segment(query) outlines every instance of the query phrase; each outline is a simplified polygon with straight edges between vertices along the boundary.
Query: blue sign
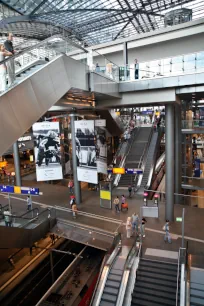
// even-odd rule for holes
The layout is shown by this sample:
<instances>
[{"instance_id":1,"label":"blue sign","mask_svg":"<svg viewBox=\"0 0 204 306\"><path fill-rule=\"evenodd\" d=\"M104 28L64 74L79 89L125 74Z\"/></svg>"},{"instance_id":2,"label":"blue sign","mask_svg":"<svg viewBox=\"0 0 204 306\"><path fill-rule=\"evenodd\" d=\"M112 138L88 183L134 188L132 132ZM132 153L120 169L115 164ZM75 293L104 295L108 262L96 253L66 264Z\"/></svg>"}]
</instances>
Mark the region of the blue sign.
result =
<instances>
[{"instance_id":1,"label":"blue sign","mask_svg":"<svg viewBox=\"0 0 204 306\"><path fill-rule=\"evenodd\" d=\"M125 173L130 174L141 174L144 172L140 169L125 169Z\"/></svg>"},{"instance_id":2,"label":"blue sign","mask_svg":"<svg viewBox=\"0 0 204 306\"><path fill-rule=\"evenodd\" d=\"M21 194L23 194L30 195L28 194L33 195L39 195L39 188L35 188L25 187L21 187Z\"/></svg>"},{"instance_id":3,"label":"blue sign","mask_svg":"<svg viewBox=\"0 0 204 306\"><path fill-rule=\"evenodd\" d=\"M1 192L10 193L14 193L14 186L10 186L0 185L0 190Z\"/></svg>"}]
</instances>

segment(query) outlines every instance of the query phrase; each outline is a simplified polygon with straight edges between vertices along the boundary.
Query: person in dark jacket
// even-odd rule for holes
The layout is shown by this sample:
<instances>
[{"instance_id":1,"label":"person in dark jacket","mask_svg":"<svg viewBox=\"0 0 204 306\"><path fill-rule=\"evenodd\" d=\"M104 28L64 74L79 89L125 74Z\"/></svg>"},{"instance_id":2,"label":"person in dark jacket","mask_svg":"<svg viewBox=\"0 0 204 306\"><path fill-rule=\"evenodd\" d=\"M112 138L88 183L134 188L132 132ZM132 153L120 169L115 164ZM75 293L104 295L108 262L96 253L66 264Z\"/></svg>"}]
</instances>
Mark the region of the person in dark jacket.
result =
<instances>
[{"instance_id":1,"label":"person in dark jacket","mask_svg":"<svg viewBox=\"0 0 204 306\"><path fill-rule=\"evenodd\" d=\"M12 58L5 64L7 65L8 81L8 85L9 87L13 85L15 81L15 70L14 59ZM14 55L15 52L13 46L13 35L12 33L8 33L8 35L7 39L4 43L5 49L9 52L10 52Z\"/></svg>"}]
</instances>

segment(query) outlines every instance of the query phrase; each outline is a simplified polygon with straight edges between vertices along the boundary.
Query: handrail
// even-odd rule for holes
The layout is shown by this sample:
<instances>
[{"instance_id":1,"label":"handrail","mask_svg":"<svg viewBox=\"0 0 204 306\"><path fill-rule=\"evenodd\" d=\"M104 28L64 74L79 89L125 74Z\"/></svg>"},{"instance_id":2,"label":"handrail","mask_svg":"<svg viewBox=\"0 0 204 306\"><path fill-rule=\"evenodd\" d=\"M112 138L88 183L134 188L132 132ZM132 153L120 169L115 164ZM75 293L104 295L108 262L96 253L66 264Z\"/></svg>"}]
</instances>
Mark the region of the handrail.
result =
<instances>
[{"instance_id":1,"label":"handrail","mask_svg":"<svg viewBox=\"0 0 204 306\"><path fill-rule=\"evenodd\" d=\"M116 306L121 306L123 305L125 293L127 286L129 276L132 264L133 264L132 259L135 255L138 250L137 246L137 242L138 234L135 238L135 240L131 248L127 257L125 266L122 279L121 282L120 287L116 304Z\"/></svg>"},{"instance_id":2,"label":"handrail","mask_svg":"<svg viewBox=\"0 0 204 306\"><path fill-rule=\"evenodd\" d=\"M104 268L102 273L101 278L98 285L99 289L99 291L97 295L96 296L93 301L95 303L92 305L97 306L99 306L101 301L101 299L104 289L106 282L112 266L116 258L121 250L121 240L118 245L116 247L107 261L107 262Z\"/></svg>"},{"instance_id":3,"label":"handrail","mask_svg":"<svg viewBox=\"0 0 204 306\"><path fill-rule=\"evenodd\" d=\"M66 42L70 42L70 44L82 50L87 53L89 52L81 46L78 45L72 41L67 37L60 34L56 34L56 35L51 36L40 42L34 45L30 46L26 48L14 55L7 58L2 61L0 61L0 65L7 62L12 59L14 59L34 49L36 49L42 46L51 40L52 40L56 38L60 38L66 41Z\"/></svg>"},{"instance_id":4,"label":"handrail","mask_svg":"<svg viewBox=\"0 0 204 306\"><path fill-rule=\"evenodd\" d=\"M178 306L178 298L179 284L180 269L180 247L179 250L178 258L177 269L177 281L176 296L176 306Z\"/></svg>"},{"instance_id":5,"label":"handrail","mask_svg":"<svg viewBox=\"0 0 204 306\"><path fill-rule=\"evenodd\" d=\"M34 208L30 210L19 216L15 216L19 218L20 216L20 218L24 218L25 214L26 215L31 213L32 212L37 211L37 215L39 215L39 208ZM32 219L30 218L25 218L26 219Z\"/></svg>"}]
</instances>

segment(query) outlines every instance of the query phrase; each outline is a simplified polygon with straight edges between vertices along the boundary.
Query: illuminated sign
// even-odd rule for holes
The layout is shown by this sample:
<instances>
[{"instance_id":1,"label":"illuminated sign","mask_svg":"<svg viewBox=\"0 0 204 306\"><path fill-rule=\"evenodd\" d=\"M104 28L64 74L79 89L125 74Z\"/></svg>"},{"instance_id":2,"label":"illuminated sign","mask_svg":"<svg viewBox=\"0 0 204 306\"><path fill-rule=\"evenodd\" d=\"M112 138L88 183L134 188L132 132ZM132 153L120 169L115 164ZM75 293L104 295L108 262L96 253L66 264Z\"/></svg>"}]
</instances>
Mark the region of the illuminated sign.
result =
<instances>
[{"instance_id":1,"label":"illuminated sign","mask_svg":"<svg viewBox=\"0 0 204 306\"><path fill-rule=\"evenodd\" d=\"M39 195L40 193L39 188L24 187L16 186L12 186L0 185L0 192L7 193L23 194L26 195Z\"/></svg>"},{"instance_id":2,"label":"illuminated sign","mask_svg":"<svg viewBox=\"0 0 204 306\"><path fill-rule=\"evenodd\" d=\"M112 171L113 174L125 174L125 168L113 168Z\"/></svg>"}]
</instances>

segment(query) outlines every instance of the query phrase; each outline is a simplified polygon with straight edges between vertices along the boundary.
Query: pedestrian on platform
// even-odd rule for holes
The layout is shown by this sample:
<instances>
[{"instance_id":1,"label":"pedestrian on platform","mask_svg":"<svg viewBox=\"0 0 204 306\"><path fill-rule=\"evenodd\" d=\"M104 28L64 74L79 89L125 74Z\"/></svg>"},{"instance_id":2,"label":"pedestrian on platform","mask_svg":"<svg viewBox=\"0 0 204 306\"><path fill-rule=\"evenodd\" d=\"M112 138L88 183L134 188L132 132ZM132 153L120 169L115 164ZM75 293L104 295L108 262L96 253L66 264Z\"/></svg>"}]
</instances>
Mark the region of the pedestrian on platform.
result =
<instances>
[{"instance_id":1,"label":"pedestrian on platform","mask_svg":"<svg viewBox=\"0 0 204 306\"><path fill-rule=\"evenodd\" d=\"M120 212L119 205L119 198L117 195L113 202L115 206L115 210L117 214L118 213Z\"/></svg>"},{"instance_id":2,"label":"pedestrian on platform","mask_svg":"<svg viewBox=\"0 0 204 306\"><path fill-rule=\"evenodd\" d=\"M139 218L138 214L134 213L132 216L132 226L133 234L135 231L136 235L139 231Z\"/></svg>"},{"instance_id":3,"label":"pedestrian on platform","mask_svg":"<svg viewBox=\"0 0 204 306\"><path fill-rule=\"evenodd\" d=\"M123 195L122 194L121 201L121 205L124 204L125 204L126 200L125 196Z\"/></svg>"},{"instance_id":4,"label":"pedestrian on platform","mask_svg":"<svg viewBox=\"0 0 204 306\"><path fill-rule=\"evenodd\" d=\"M164 238L165 244L168 240L168 243L171 243L172 242L170 233L169 220L166 220L166 222L163 228L164 231L165 229L165 233Z\"/></svg>"},{"instance_id":5,"label":"pedestrian on platform","mask_svg":"<svg viewBox=\"0 0 204 306\"><path fill-rule=\"evenodd\" d=\"M128 190L129 194L129 198L131 198L132 194L132 187L133 186L129 185Z\"/></svg>"},{"instance_id":6,"label":"pedestrian on platform","mask_svg":"<svg viewBox=\"0 0 204 306\"><path fill-rule=\"evenodd\" d=\"M12 225L12 217L10 212L9 209L6 209L4 212L4 218L5 224L7 227L11 227Z\"/></svg>"},{"instance_id":7,"label":"pedestrian on platform","mask_svg":"<svg viewBox=\"0 0 204 306\"><path fill-rule=\"evenodd\" d=\"M13 85L15 81L15 66L14 59L10 59L7 63L6 66L7 64L8 81L8 85L9 87ZM13 56L15 52L13 46L13 35L12 33L8 33L8 35L7 39L4 43L5 48L7 52L11 53Z\"/></svg>"},{"instance_id":8,"label":"pedestrian on platform","mask_svg":"<svg viewBox=\"0 0 204 306\"><path fill-rule=\"evenodd\" d=\"M127 238L130 238L132 234L132 228L131 217L128 217L126 223Z\"/></svg>"},{"instance_id":9,"label":"pedestrian on platform","mask_svg":"<svg viewBox=\"0 0 204 306\"><path fill-rule=\"evenodd\" d=\"M30 211L32 208L32 200L30 196L28 194L27 199L27 211Z\"/></svg>"},{"instance_id":10,"label":"pedestrian on platform","mask_svg":"<svg viewBox=\"0 0 204 306\"><path fill-rule=\"evenodd\" d=\"M69 192L72 193L73 193L73 190L74 184L72 180L70 180L68 184Z\"/></svg>"},{"instance_id":11,"label":"pedestrian on platform","mask_svg":"<svg viewBox=\"0 0 204 306\"><path fill-rule=\"evenodd\" d=\"M145 225L147 222L147 221L143 216L141 223L140 229L141 235L144 239L145 236Z\"/></svg>"},{"instance_id":12,"label":"pedestrian on platform","mask_svg":"<svg viewBox=\"0 0 204 306\"><path fill-rule=\"evenodd\" d=\"M73 218L76 218L77 212L77 207L76 203L72 205Z\"/></svg>"},{"instance_id":13,"label":"pedestrian on platform","mask_svg":"<svg viewBox=\"0 0 204 306\"><path fill-rule=\"evenodd\" d=\"M70 205L72 209L72 205L75 204L76 204L75 196L73 195L71 196L70 197Z\"/></svg>"}]
</instances>

